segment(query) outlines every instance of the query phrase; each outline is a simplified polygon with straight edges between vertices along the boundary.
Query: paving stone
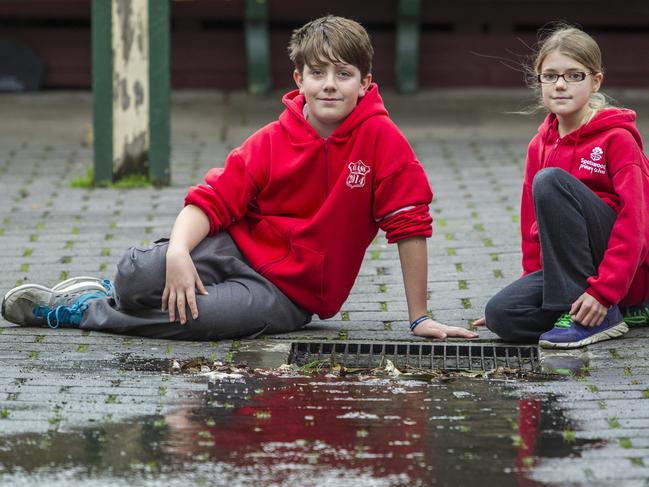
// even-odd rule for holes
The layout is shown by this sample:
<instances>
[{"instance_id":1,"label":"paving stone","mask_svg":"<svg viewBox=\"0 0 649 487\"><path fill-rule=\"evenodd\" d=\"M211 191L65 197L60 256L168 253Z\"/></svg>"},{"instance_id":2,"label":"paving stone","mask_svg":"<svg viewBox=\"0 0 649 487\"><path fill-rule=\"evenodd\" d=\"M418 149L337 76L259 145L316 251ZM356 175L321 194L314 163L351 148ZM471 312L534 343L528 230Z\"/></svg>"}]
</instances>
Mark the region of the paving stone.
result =
<instances>
[{"instance_id":1,"label":"paving stone","mask_svg":"<svg viewBox=\"0 0 649 487\"><path fill-rule=\"evenodd\" d=\"M27 129L10 110L26 110L9 95L0 99L4 122L0 120L0 241L0 292L23 282L41 282L50 285L75 274L113 275L117 258L132 245L144 246L169 232L188 186L200 182L209 167L222 165L228 152L262 124L273 119L282 106L277 99L259 98L252 101L241 93L174 93L172 156L172 186L161 189L71 189L68 181L85 173L93 148L81 145L91 118L89 94L53 93L38 95ZM526 95L523 91L506 90L472 98L423 93L415 97L398 97L388 91L384 97L393 117L409 138L427 172L436 196L431 206L435 233L429 241L429 306L436 320L464 327L483 314L484 305L493 294L520 275L520 258L518 209L527 143L539 119L501 115ZM200 357L223 361L233 348L232 342L210 343L175 342L79 331L18 328L0 320L0 411L6 410L9 418L0 420L2 434L72 430L77 427L107 421L135 421L144 414L159 414L209 387L204 377L166 374L169 361ZM516 385L522 393L557 396L555 403L574 425L577 439L609 440L604 446L583 451L580 457L545 459L530 471L541 482L643 485L649 471L629 459L640 458L649 466L649 329L631 331L625 338L589 347L590 363L586 376ZM303 330L270 340L418 340L410 332L397 248L379 234L366 253L358 280L340 313L326 321L316 319ZM647 139L647 96L627 92L618 98L636 97L629 106L641 106L639 127ZM470 121L461 117L459 107L476 110ZM480 339L495 340L494 334L481 327ZM53 110L59 123L49 123L53 115L41 116L44 110ZM620 447L623 438L630 438L632 448ZM430 116L430 104L434 102L439 114ZM148 362L153 371L142 370Z\"/></svg>"}]
</instances>

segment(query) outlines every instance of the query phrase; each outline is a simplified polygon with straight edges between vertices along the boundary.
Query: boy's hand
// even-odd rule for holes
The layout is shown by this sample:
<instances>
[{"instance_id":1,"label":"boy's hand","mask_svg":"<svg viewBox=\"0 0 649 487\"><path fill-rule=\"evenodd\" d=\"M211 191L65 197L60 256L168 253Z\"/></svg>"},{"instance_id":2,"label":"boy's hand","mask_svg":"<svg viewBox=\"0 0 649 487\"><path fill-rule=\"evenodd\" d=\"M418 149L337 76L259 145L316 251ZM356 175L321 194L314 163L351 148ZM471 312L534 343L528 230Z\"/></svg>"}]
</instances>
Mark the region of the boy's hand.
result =
<instances>
[{"instance_id":1,"label":"boy's hand","mask_svg":"<svg viewBox=\"0 0 649 487\"><path fill-rule=\"evenodd\" d=\"M176 320L176 308L178 311L178 318L182 324L186 324L187 320L186 309L188 305L193 319L198 319L198 310L196 300L196 289L200 294L207 295L208 293L199 277L189 252L169 248L166 259L166 282L162 297L162 311L169 310L169 321L172 322Z\"/></svg>"},{"instance_id":2,"label":"boy's hand","mask_svg":"<svg viewBox=\"0 0 649 487\"><path fill-rule=\"evenodd\" d=\"M413 334L417 336L444 339L448 337L477 338L478 334L466 329L459 327L445 325L431 319L427 319L415 327Z\"/></svg>"}]
</instances>

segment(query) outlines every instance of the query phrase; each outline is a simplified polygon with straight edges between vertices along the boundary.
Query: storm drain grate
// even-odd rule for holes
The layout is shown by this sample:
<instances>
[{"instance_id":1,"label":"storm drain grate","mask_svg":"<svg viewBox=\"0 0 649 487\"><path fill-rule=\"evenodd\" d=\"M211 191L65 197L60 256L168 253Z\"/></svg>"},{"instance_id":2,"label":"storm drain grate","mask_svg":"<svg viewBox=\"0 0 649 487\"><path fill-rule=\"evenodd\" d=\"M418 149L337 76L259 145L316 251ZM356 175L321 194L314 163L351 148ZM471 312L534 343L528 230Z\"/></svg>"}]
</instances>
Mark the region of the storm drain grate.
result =
<instances>
[{"instance_id":1,"label":"storm drain grate","mask_svg":"<svg viewBox=\"0 0 649 487\"><path fill-rule=\"evenodd\" d=\"M520 346L493 344L457 343L414 343L402 342L380 343L356 342L321 342L301 341L292 343L289 359L289 363L301 366L317 361L328 360L346 367L373 368L385 365L385 359L391 360L397 368L413 367L418 369L487 371L502 367L528 372L537 371L539 363L538 350L536 346Z\"/></svg>"}]
</instances>

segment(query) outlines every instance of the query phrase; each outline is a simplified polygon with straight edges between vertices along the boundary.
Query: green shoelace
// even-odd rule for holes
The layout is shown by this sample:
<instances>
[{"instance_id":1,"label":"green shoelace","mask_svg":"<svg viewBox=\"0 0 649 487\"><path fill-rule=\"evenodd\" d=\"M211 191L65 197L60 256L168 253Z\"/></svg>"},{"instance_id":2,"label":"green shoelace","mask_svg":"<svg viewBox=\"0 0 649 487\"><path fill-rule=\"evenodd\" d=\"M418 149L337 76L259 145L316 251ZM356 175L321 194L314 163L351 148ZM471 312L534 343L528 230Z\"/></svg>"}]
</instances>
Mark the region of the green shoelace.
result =
<instances>
[{"instance_id":1,"label":"green shoelace","mask_svg":"<svg viewBox=\"0 0 649 487\"><path fill-rule=\"evenodd\" d=\"M556 322L555 321L554 327L561 328L570 328L572 321L572 319L569 313L563 313L559 318Z\"/></svg>"}]
</instances>

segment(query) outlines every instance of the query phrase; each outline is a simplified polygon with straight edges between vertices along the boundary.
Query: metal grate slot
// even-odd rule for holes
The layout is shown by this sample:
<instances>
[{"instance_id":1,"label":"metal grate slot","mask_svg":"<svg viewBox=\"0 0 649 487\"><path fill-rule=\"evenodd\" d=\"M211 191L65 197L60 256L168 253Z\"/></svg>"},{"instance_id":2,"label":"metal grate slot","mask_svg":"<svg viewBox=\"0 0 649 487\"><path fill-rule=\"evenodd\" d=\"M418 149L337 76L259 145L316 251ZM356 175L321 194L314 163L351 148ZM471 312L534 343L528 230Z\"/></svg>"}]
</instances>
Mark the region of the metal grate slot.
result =
<instances>
[{"instance_id":1,"label":"metal grate slot","mask_svg":"<svg viewBox=\"0 0 649 487\"><path fill-rule=\"evenodd\" d=\"M405 368L453 370L486 371L501 367L528 372L538 371L538 350L536 346L520 346L477 343L423 343L401 342L378 343L374 342L328 342L301 341L292 343L289 363L300 366L319 361L326 361L353 368L375 368L385 365L385 359L391 360L397 368Z\"/></svg>"}]
</instances>

